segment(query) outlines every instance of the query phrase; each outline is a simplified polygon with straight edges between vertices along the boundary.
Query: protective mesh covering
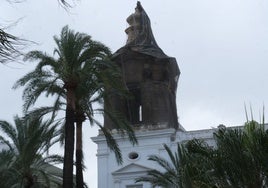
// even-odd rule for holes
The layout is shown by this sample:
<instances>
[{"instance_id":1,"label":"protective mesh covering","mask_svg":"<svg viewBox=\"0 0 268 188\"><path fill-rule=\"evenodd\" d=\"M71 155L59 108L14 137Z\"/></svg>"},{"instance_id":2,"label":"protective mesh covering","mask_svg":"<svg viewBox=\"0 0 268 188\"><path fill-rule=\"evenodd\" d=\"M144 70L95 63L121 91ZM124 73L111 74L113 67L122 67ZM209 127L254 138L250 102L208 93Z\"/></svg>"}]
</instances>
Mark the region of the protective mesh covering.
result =
<instances>
[{"instance_id":1,"label":"protective mesh covering","mask_svg":"<svg viewBox=\"0 0 268 188\"><path fill-rule=\"evenodd\" d=\"M178 121L176 105L176 96L177 84L180 73L180 71L175 58L169 57L160 49L155 40L153 35L149 18L140 3L138 2L134 13L130 15L127 19L129 26L126 30L128 37L126 45L119 49L113 56L113 61L121 67L123 76L123 81L128 90L132 95L130 99L125 99L115 94L109 98L109 101L105 101L105 108L109 111L115 111L121 114L135 127L150 127L154 129L172 127L177 129L181 129ZM116 128L116 126L109 117L105 116L104 121L105 127L112 129Z\"/></svg>"},{"instance_id":2,"label":"protective mesh covering","mask_svg":"<svg viewBox=\"0 0 268 188\"><path fill-rule=\"evenodd\" d=\"M117 51L114 55L115 56L120 55L118 54L123 53L126 49L137 52L152 56L158 58L167 58L168 56L160 49L155 40L152 32L150 20L148 16L143 8L140 3L138 1L137 6L135 9L135 13L131 14L127 19L129 26L125 31L127 33L128 37L126 45Z\"/></svg>"}]
</instances>

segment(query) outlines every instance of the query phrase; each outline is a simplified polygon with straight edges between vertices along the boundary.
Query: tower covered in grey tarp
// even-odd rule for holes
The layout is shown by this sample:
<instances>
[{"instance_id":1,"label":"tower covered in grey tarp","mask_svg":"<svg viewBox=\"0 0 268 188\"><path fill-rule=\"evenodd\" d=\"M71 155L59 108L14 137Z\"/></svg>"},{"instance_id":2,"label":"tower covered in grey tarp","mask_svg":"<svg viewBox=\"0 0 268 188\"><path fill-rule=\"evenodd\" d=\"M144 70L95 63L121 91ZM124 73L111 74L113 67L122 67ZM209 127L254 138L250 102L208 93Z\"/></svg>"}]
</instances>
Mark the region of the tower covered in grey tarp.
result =
<instances>
[{"instance_id":1,"label":"tower covered in grey tarp","mask_svg":"<svg viewBox=\"0 0 268 188\"><path fill-rule=\"evenodd\" d=\"M107 111L115 111L120 113L135 127L144 126L148 125L152 128L159 128L158 124L165 128L179 128L176 105L176 96L177 84L180 73L180 71L175 58L167 56L159 47L156 42L153 35L149 18L140 3L138 2L134 13L130 15L127 19L129 26L125 31L128 34L127 44L115 52L113 56L113 61L119 65L122 71L124 84L131 94L131 98L125 99L115 94L109 97L109 101L105 101L105 107ZM115 126L109 117L105 115L104 122L104 126L110 129L116 128Z\"/></svg>"}]
</instances>

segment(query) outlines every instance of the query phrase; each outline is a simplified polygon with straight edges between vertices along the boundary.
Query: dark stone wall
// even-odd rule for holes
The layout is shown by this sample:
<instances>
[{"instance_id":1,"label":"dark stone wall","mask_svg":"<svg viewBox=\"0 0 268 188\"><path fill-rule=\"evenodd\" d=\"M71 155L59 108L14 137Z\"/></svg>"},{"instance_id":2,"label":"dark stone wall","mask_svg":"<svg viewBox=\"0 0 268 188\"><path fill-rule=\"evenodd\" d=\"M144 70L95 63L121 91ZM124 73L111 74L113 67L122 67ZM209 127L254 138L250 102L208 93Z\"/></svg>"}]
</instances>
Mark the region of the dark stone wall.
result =
<instances>
[{"instance_id":1,"label":"dark stone wall","mask_svg":"<svg viewBox=\"0 0 268 188\"><path fill-rule=\"evenodd\" d=\"M109 101L105 101L105 107L107 111L114 111L118 112L130 122L133 126L148 125L156 126L159 124L166 123L170 127L178 128L178 122L176 104L176 95L177 83L180 72L175 58L166 57L164 58L158 58L145 54L124 49L124 51L116 55L113 60L116 63L121 67L123 76L123 81L131 94L131 98L125 99L116 95L109 97ZM106 115L104 119L104 126L110 129L116 128L112 120Z\"/></svg>"}]
</instances>

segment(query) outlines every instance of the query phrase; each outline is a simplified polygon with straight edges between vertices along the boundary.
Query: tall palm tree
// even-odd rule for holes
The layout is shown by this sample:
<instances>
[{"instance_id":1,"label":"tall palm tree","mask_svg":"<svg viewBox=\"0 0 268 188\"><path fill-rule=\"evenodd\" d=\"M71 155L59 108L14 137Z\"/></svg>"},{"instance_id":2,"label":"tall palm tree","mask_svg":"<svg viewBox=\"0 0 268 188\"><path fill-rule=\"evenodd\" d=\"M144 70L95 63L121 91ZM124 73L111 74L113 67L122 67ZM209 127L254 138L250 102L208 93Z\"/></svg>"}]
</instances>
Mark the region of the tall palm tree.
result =
<instances>
[{"instance_id":1,"label":"tall palm tree","mask_svg":"<svg viewBox=\"0 0 268 188\"><path fill-rule=\"evenodd\" d=\"M48 163L53 162L61 162L62 160L60 156L56 155L47 155L49 148L55 144L58 140L57 138L60 132L57 130L58 124L50 120L44 121L39 117L26 116L22 118L15 116L14 119L15 125L3 120L0 120L0 130L4 133L5 137L0 135L0 142L6 146L0 153L0 187L6 188L13 187L22 187L27 188L39 186L40 187L48 187L51 185L60 186L59 182L54 181L57 175L47 171Z\"/></svg>"},{"instance_id":2,"label":"tall palm tree","mask_svg":"<svg viewBox=\"0 0 268 188\"><path fill-rule=\"evenodd\" d=\"M77 154L77 163L78 185L82 187L83 182L83 178L81 177L82 167L80 163L82 155L81 148L82 150L82 123L86 117L93 123L97 124L104 133L107 138L107 142L110 147L115 153L120 162L122 159L118 146L112 137L109 131L104 128L100 123L93 119L94 111L91 105L95 102L99 102L103 97L108 97L104 89L106 87L117 88L119 75L115 68L115 65L106 59L111 54L109 49L101 43L91 40L91 36L81 33L75 33L66 26L62 29L60 37L54 37L57 46L54 51L58 58L53 58L45 53L38 51L32 51L26 56L25 60L38 60L39 62L35 70L27 74L14 85L14 89L20 86L26 86L23 93L23 98L25 102L24 109L26 111L35 103L42 93L49 95L56 95L53 111L60 109L66 103L65 128L64 170L63 181L63 187L72 187L73 173L74 129L74 124L77 123ZM124 122L118 125L119 130L129 130L127 133L134 144L136 141L133 130L129 128L128 123ZM51 111L51 108L45 108L45 111Z\"/></svg>"},{"instance_id":3,"label":"tall palm tree","mask_svg":"<svg viewBox=\"0 0 268 188\"><path fill-rule=\"evenodd\" d=\"M120 151L116 144L110 144L111 143L116 143L110 134L94 117L94 113L105 113L104 108L94 109L92 104L97 104L102 105L104 97L107 101L109 96L105 89L106 88L112 88L117 91L117 93L124 95L127 93L120 83L121 83L121 75L117 67L113 63L108 61L107 59L102 59L106 61L102 62L98 61L97 64L93 60L88 60L88 64L89 66L85 74L81 75L80 82L76 90L76 130L76 179L77 187L82 187L83 179L83 161L82 138L82 125L85 120L89 120L90 124L93 125L95 124L108 133L107 139L108 143L115 152L118 163L122 163L122 159ZM117 121L116 124L120 130L128 130L128 123L123 121ZM94 47L92 47L92 50L100 50L104 48L101 43L91 41L94 42ZM134 133L131 128L128 132L129 137L135 143L135 138ZM91 55L96 58L96 54L92 52Z\"/></svg>"}]
</instances>

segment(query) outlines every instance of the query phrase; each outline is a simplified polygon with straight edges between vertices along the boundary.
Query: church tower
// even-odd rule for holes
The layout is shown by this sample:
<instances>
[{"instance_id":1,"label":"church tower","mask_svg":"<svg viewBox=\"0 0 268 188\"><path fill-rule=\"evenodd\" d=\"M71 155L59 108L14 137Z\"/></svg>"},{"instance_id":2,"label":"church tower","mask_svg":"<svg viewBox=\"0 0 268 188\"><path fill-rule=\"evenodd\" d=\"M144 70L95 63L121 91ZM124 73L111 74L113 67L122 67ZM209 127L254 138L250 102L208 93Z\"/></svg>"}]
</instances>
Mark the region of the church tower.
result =
<instances>
[{"instance_id":1,"label":"church tower","mask_svg":"<svg viewBox=\"0 0 268 188\"><path fill-rule=\"evenodd\" d=\"M140 3L138 2L134 13L130 15L127 19L129 26L125 31L127 33L128 37L126 45L119 49L113 56L113 61L120 66L123 74L123 80L128 90L131 94L132 98L128 100L123 100L119 97L114 96L111 100L108 109L117 111L124 115L131 124L135 127L151 125L152 127L156 128L160 125L164 128L179 128L176 107L176 97L177 83L180 73L176 60L176 59L168 56L160 49L155 40L152 31L149 18ZM105 116L105 126L111 129L115 128L109 118Z\"/></svg>"},{"instance_id":2,"label":"church tower","mask_svg":"<svg viewBox=\"0 0 268 188\"><path fill-rule=\"evenodd\" d=\"M130 123L134 130L138 141L138 145L133 146L128 139L115 131L116 127L110 119L106 115L104 118L104 127L110 129L121 150L124 162L122 165L118 165L114 155L107 146L105 138L102 133L92 139L98 146L97 156L98 160L98 188L151 188L150 184L146 183L136 183L135 179L146 174L148 170L156 168L153 163L147 160L149 155L158 154L162 156L166 156L163 146L164 143L168 145L174 145L178 132L183 132L183 128L179 125L178 121L176 105L176 96L177 84L180 73L180 71L175 58L167 56L160 48L155 41L152 31L149 18L140 3L138 2L134 13L130 15L127 19L129 26L125 31L128 37L126 45L115 52L113 56L113 61L118 64L122 71L124 84L132 96L130 99L122 99L120 96L114 95L110 98L109 103L105 102L105 107L107 111L111 110L120 112Z\"/></svg>"}]
</instances>

